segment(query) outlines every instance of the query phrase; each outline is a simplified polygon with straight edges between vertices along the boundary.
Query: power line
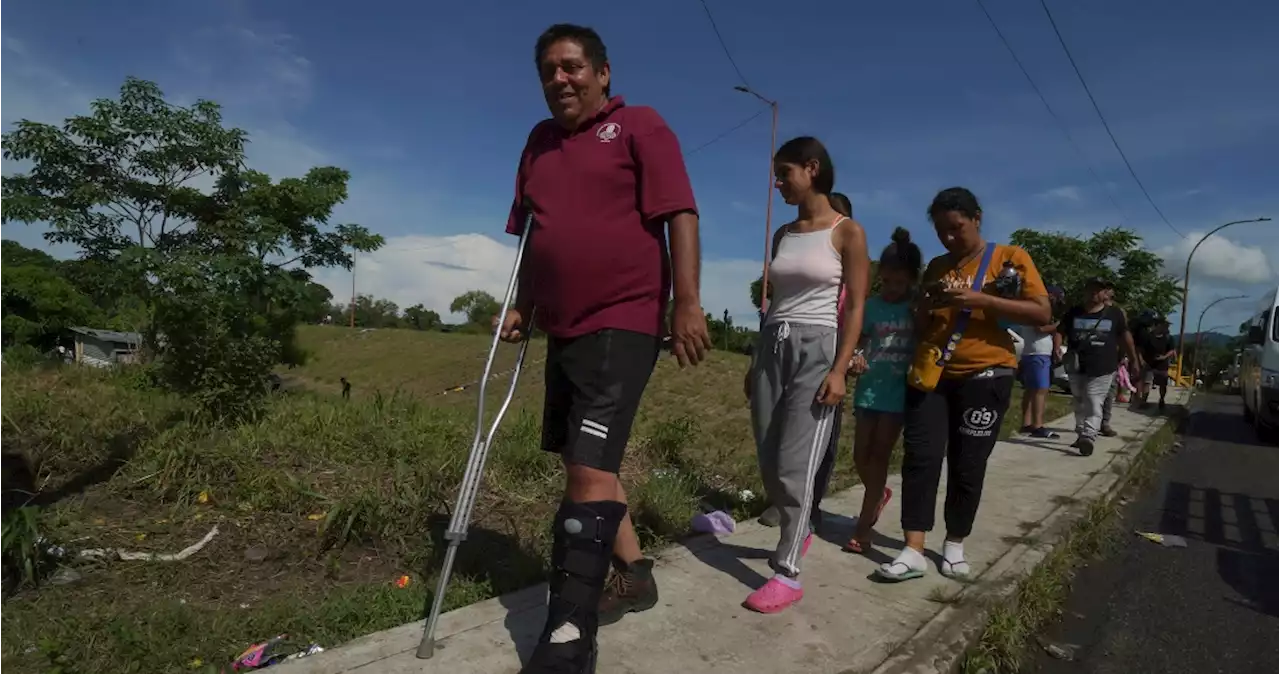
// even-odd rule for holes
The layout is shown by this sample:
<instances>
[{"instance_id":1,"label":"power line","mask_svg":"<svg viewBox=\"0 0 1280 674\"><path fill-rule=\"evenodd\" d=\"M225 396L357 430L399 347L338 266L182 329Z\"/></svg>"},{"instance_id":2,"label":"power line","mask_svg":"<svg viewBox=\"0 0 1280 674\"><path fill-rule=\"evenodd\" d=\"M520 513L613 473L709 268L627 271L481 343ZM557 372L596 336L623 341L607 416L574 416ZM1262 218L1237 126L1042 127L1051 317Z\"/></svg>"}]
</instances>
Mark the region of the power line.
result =
<instances>
[{"instance_id":1,"label":"power line","mask_svg":"<svg viewBox=\"0 0 1280 674\"><path fill-rule=\"evenodd\" d=\"M1177 228L1172 225L1154 201L1138 176L1117 140L1075 61L1059 29L1045 0L1039 0L1041 6L1046 15L1056 37L1076 75L1109 137L1133 179L1148 202L1166 225L1180 237L1184 236Z\"/></svg>"},{"instance_id":2,"label":"power line","mask_svg":"<svg viewBox=\"0 0 1280 674\"><path fill-rule=\"evenodd\" d=\"M727 129L711 139L703 143L686 153L686 156L690 156L708 147L730 135L748 124L767 112L769 112L769 108L763 108L757 112L736 125Z\"/></svg>"},{"instance_id":3,"label":"power line","mask_svg":"<svg viewBox=\"0 0 1280 674\"><path fill-rule=\"evenodd\" d=\"M1123 225L1125 219L1124 212L1112 193L1101 179L1083 151L1070 133L1069 128L1053 109L1010 43L995 21L981 0L975 0L977 4L1010 55L1014 62L1023 74L1031 88L1041 101L1049 115L1058 125L1067 140L1082 161L1097 185L1109 199L1116 210Z\"/></svg>"},{"instance_id":4,"label":"power line","mask_svg":"<svg viewBox=\"0 0 1280 674\"><path fill-rule=\"evenodd\" d=\"M727 58L744 86L751 87L741 70L736 63L719 30L711 11L708 6L706 0L701 0L702 5L710 23L714 33Z\"/></svg>"}]
</instances>

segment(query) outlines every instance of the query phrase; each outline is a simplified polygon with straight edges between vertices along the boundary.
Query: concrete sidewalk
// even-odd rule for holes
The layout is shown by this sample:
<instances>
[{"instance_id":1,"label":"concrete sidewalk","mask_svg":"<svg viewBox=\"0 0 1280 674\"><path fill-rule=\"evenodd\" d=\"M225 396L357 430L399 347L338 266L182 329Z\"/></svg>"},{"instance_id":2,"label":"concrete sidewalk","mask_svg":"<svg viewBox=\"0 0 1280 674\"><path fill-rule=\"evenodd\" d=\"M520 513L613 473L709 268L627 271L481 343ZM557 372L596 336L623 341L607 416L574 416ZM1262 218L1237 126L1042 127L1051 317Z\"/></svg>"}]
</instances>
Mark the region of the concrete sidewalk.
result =
<instances>
[{"instance_id":1,"label":"concrete sidewalk","mask_svg":"<svg viewBox=\"0 0 1280 674\"><path fill-rule=\"evenodd\" d=\"M662 598L656 608L601 630L599 674L675 672L788 672L825 673L946 671L983 627L981 603L972 597L1002 592L1046 554L1085 502L1113 490L1144 440L1164 423L1164 418L1130 411L1127 405L1116 405L1112 422L1120 437L1100 439L1094 455L1085 459L1070 448L1072 420L1064 417L1050 426L1064 436L1056 441L1017 439L1000 443L992 455L975 531L964 546L977 582L965 585L941 577L935 564L923 579L887 585L872 580L873 570L900 550L898 475L889 478L896 495L884 513L873 553L863 556L844 553L838 547L850 537L863 492L858 487L826 499L822 539L815 542L804 562L805 600L779 615L760 615L742 608L741 601L770 575L766 560L779 532L753 523L740 524L736 534L719 539L702 536L660 554L655 570ZM424 621L373 634L315 656L280 665L281 674L420 674L515 674L532 647L544 619L545 585L452 611L441 618L435 657L427 661L414 658ZM1176 406L1188 399L1186 390L1172 390L1169 401ZM943 531L933 532L928 547L940 550ZM943 495L940 488L938 524L941 528Z\"/></svg>"}]
</instances>

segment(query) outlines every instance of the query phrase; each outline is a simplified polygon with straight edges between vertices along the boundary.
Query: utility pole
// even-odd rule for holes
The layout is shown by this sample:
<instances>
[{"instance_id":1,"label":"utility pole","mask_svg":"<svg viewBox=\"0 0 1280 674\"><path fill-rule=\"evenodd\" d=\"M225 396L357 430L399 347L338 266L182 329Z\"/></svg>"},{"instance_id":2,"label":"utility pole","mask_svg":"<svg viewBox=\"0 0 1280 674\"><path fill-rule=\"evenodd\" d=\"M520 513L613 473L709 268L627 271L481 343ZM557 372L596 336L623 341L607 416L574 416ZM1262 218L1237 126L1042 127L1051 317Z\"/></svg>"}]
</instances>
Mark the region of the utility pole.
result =
<instances>
[{"instance_id":1,"label":"utility pole","mask_svg":"<svg viewBox=\"0 0 1280 674\"><path fill-rule=\"evenodd\" d=\"M773 158L776 151L776 143L778 119L778 103L763 96L745 85L734 86L735 91L747 93L755 97L770 107L772 115L770 151L768 161L769 177L766 207L766 219L764 237L764 256L762 274L761 299L761 305L760 309L762 318L767 313L768 297L768 279L771 256L770 252L772 235L771 226L772 200L776 178L773 163Z\"/></svg>"},{"instance_id":2,"label":"utility pole","mask_svg":"<svg viewBox=\"0 0 1280 674\"><path fill-rule=\"evenodd\" d=\"M354 330L355 324L356 296L356 263L358 252L353 251L352 262L352 292L351 301L349 309L349 315L350 327Z\"/></svg>"},{"instance_id":3,"label":"utility pole","mask_svg":"<svg viewBox=\"0 0 1280 674\"><path fill-rule=\"evenodd\" d=\"M732 330L732 321L728 309L726 308L723 313L724 339L724 350L729 351L729 337Z\"/></svg>"}]
</instances>

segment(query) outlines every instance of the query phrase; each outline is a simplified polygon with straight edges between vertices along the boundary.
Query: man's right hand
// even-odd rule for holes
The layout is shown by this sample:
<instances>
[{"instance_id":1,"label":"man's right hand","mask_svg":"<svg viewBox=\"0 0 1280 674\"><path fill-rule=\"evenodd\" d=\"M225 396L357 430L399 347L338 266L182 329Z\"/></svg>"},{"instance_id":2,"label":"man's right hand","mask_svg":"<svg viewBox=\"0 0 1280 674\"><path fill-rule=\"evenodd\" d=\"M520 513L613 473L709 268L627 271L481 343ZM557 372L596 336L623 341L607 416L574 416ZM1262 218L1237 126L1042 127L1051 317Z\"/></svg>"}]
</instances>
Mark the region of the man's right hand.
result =
<instances>
[{"instance_id":1,"label":"man's right hand","mask_svg":"<svg viewBox=\"0 0 1280 674\"><path fill-rule=\"evenodd\" d=\"M519 310L513 307L508 309L505 319L500 326L498 321L502 320L502 315L495 315L492 320L493 327L499 331L499 336L501 340L511 343L517 343L523 340L524 336L524 328L523 317Z\"/></svg>"}]
</instances>

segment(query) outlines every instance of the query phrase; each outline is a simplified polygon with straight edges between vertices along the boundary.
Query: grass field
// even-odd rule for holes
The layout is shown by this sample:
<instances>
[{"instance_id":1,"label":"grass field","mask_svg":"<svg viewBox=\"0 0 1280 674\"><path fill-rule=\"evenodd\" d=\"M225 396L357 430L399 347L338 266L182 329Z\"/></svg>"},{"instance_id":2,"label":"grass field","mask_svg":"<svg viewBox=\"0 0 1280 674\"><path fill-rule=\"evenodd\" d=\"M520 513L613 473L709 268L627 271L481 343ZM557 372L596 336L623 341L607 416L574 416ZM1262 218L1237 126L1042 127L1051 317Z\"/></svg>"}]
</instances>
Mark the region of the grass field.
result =
<instances>
[{"instance_id":1,"label":"grass field","mask_svg":"<svg viewBox=\"0 0 1280 674\"><path fill-rule=\"evenodd\" d=\"M362 332L334 327L310 327L300 332L311 357L308 365L283 372L289 392L278 397L259 424L215 430L190 423L183 402L137 385L131 375L76 370L9 371L3 380L4 449L33 459L40 496L39 533L70 550L105 548L173 553L199 540L216 524L220 532L202 551L183 561L80 563L48 582L5 598L3 656L14 672L144 672L199 671L226 664L249 644L280 634L326 646L421 617L443 549L442 536L470 448L477 389L443 393L478 377L487 349L487 337L392 330ZM744 488L761 494L741 382L747 358L716 351L699 368L682 371L664 357L649 386L623 473L643 542L652 549L686 534L689 520L702 504L732 510L739 519L758 514L764 504L737 498ZM535 583L541 578L549 521L562 482L557 458L537 449L544 343L533 342L515 405L493 450L467 545L463 545L446 605L459 606ZM835 487L853 483L847 451L839 464ZM509 370L516 348L504 346L496 371ZM339 398L339 376L353 383L351 401ZM498 377L489 398L498 400L508 379ZM407 588L394 583L403 574L411 578ZM1064 410L1056 398L1052 417Z\"/></svg>"}]
</instances>

